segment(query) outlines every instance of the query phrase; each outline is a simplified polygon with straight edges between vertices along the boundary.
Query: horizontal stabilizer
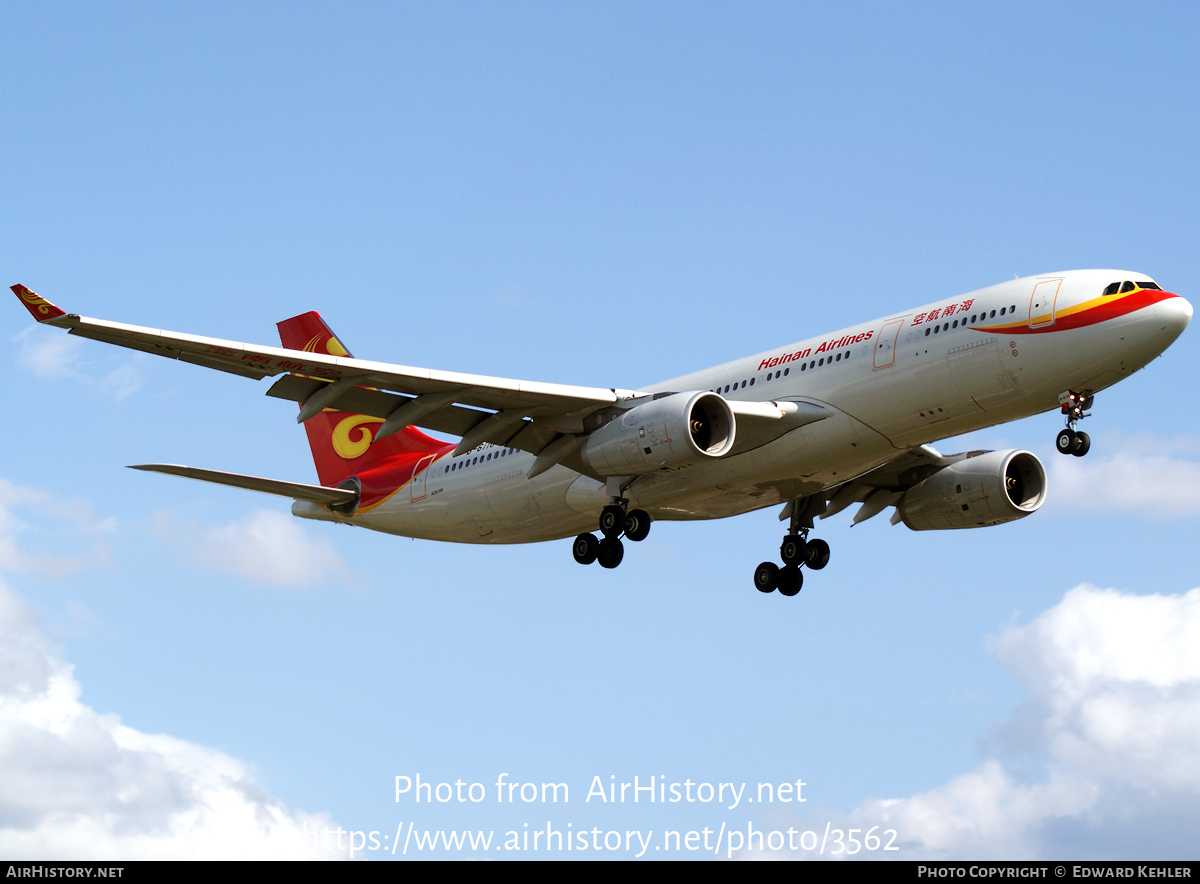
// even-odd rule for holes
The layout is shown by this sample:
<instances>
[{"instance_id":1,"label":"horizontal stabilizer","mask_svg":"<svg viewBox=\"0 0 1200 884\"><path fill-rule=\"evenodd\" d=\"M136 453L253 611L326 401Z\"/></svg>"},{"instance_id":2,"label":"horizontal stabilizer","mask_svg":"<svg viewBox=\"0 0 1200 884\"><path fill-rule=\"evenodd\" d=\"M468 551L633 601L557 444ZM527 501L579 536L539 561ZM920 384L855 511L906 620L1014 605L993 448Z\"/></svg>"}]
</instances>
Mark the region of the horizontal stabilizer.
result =
<instances>
[{"instance_id":1,"label":"horizontal stabilizer","mask_svg":"<svg viewBox=\"0 0 1200 884\"><path fill-rule=\"evenodd\" d=\"M323 504L349 504L356 501L358 492L353 489L333 488L250 476L171 464L146 464L142 465L130 465L131 469L157 472L210 482L302 500L307 500Z\"/></svg>"}]
</instances>

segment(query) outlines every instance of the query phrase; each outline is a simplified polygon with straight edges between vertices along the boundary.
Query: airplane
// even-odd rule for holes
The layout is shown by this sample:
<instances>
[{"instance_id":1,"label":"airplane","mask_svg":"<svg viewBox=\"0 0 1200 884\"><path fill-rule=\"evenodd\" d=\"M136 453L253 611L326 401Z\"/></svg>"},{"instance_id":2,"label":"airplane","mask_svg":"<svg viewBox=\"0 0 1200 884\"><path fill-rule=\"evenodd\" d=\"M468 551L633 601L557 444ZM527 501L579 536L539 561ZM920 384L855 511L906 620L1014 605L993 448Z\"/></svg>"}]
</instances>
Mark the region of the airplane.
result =
<instances>
[{"instance_id":1,"label":"airplane","mask_svg":"<svg viewBox=\"0 0 1200 884\"><path fill-rule=\"evenodd\" d=\"M400 536L466 543L522 543L571 538L575 561L614 569L623 561L623 540L642 542L654 520L714 520L780 504L788 529L780 548L780 563L762 562L753 573L756 589L794 597L804 583L801 569L822 570L831 556L827 541L808 537L816 518L825 519L857 503L854 525L893 507L892 521L920 531L991 526L1026 517L1041 508L1047 489L1046 469L1026 450L970 451L946 456L931 446L943 439L1059 408L1066 422L1055 444L1062 455L1085 456L1092 442L1077 424L1089 415L1095 394L1141 369L1173 343L1191 321L1192 305L1142 273L1117 270L1079 270L1019 278L634 390L558 385L357 360L315 311L277 323L282 347L260 346L115 323L67 313L22 285L10 287L38 322L84 337L252 378L278 377L266 395L298 403L320 484L314 485L169 464L144 464L131 467L289 497L294 516L363 527ZM457 437L457 442L438 441L417 428Z\"/></svg>"}]
</instances>

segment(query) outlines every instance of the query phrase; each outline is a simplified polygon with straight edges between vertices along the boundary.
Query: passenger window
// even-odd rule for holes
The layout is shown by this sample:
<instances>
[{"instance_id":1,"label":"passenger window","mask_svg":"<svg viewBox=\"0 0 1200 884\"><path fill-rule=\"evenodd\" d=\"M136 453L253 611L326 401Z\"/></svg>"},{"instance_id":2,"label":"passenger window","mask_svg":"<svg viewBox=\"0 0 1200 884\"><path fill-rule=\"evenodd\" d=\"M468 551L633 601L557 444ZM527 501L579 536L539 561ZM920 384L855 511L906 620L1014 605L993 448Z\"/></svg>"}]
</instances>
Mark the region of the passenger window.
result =
<instances>
[{"instance_id":1,"label":"passenger window","mask_svg":"<svg viewBox=\"0 0 1200 884\"><path fill-rule=\"evenodd\" d=\"M1015 305L1011 305L1009 308L1010 315L1011 314L1015 313L1016 309Z\"/></svg>"},{"instance_id":2,"label":"passenger window","mask_svg":"<svg viewBox=\"0 0 1200 884\"><path fill-rule=\"evenodd\" d=\"M977 319L976 315L973 315L970 320L970 321L973 325L975 323Z\"/></svg>"},{"instance_id":3,"label":"passenger window","mask_svg":"<svg viewBox=\"0 0 1200 884\"><path fill-rule=\"evenodd\" d=\"M750 386L753 386L755 382L755 379L751 378L749 382Z\"/></svg>"},{"instance_id":4,"label":"passenger window","mask_svg":"<svg viewBox=\"0 0 1200 884\"><path fill-rule=\"evenodd\" d=\"M990 314L990 318L995 318L996 316L996 311L992 310Z\"/></svg>"},{"instance_id":5,"label":"passenger window","mask_svg":"<svg viewBox=\"0 0 1200 884\"><path fill-rule=\"evenodd\" d=\"M1134 290L1135 286L1133 282L1129 281L1123 281L1120 291L1122 293L1130 292Z\"/></svg>"},{"instance_id":6,"label":"passenger window","mask_svg":"<svg viewBox=\"0 0 1200 884\"><path fill-rule=\"evenodd\" d=\"M724 392L727 393L730 391L730 386L728 385L727 384L724 388Z\"/></svg>"},{"instance_id":7,"label":"passenger window","mask_svg":"<svg viewBox=\"0 0 1200 884\"><path fill-rule=\"evenodd\" d=\"M747 384L747 383L744 379L741 383L741 388L746 388Z\"/></svg>"},{"instance_id":8,"label":"passenger window","mask_svg":"<svg viewBox=\"0 0 1200 884\"><path fill-rule=\"evenodd\" d=\"M930 328L927 327L925 330L925 336L929 336L931 331Z\"/></svg>"},{"instance_id":9,"label":"passenger window","mask_svg":"<svg viewBox=\"0 0 1200 884\"><path fill-rule=\"evenodd\" d=\"M818 366L823 366L825 361L822 357L818 362Z\"/></svg>"},{"instance_id":10,"label":"passenger window","mask_svg":"<svg viewBox=\"0 0 1200 884\"><path fill-rule=\"evenodd\" d=\"M958 324L958 320L955 320L952 325L953 328L957 328L959 323Z\"/></svg>"},{"instance_id":11,"label":"passenger window","mask_svg":"<svg viewBox=\"0 0 1200 884\"><path fill-rule=\"evenodd\" d=\"M850 351L846 351L845 354L845 358L848 359L850 358Z\"/></svg>"},{"instance_id":12,"label":"passenger window","mask_svg":"<svg viewBox=\"0 0 1200 884\"><path fill-rule=\"evenodd\" d=\"M840 353L836 355L835 360L836 361L841 361L841 353Z\"/></svg>"},{"instance_id":13,"label":"passenger window","mask_svg":"<svg viewBox=\"0 0 1200 884\"><path fill-rule=\"evenodd\" d=\"M1006 311L1006 308L1001 308L1000 311L1000 316L1004 316Z\"/></svg>"},{"instance_id":14,"label":"passenger window","mask_svg":"<svg viewBox=\"0 0 1200 884\"><path fill-rule=\"evenodd\" d=\"M1118 293L1120 288L1120 282L1113 282L1104 288L1102 295L1107 296Z\"/></svg>"},{"instance_id":15,"label":"passenger window","mask_svg":"<svg viewBox=\"0 0 1200 884\"><path fill-rule=\"evenodd\" d=\"M807 366L807 364L802 364L800 368L800 369L802 372L806 370Z\"/></svg>"}]
</instances>

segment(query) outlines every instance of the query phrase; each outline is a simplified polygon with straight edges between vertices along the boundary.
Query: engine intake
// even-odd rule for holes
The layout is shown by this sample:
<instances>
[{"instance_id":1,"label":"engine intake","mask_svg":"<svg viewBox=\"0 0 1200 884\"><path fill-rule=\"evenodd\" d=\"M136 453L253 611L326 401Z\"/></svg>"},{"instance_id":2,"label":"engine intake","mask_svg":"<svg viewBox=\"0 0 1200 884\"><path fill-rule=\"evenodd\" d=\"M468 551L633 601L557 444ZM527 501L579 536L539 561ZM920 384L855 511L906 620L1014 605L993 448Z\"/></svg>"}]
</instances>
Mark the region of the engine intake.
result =
<instances>
[{"instance_id":1,"label":"engine intake","mask_svg":"<svg viewBox=\"0 0 1200 884\"><path fill-rule=\"evenodd\" d=\"M1037 511L1044 501L1047 484L1045 470L1037 457L1028 451L1011 450L990 452L951 464L909 489L899 503L898 509L904 523L912 530L927 530L969 528L993 525L1016 520Z\"/></svg>"},{"instance_id":2,"label":"engine intake","mask_svg":"<svg viewBox=\"0 0 1200 884\"><path fill-rule=\"evenodd\" d=\"M596 473L606 476L637 475L684 468L725 455L732 449L735 437L735 418L729 405L721 395L704 391L674 393L634 407L590 434L580 450L582 458Z\"/></svg>"}]
</instances>

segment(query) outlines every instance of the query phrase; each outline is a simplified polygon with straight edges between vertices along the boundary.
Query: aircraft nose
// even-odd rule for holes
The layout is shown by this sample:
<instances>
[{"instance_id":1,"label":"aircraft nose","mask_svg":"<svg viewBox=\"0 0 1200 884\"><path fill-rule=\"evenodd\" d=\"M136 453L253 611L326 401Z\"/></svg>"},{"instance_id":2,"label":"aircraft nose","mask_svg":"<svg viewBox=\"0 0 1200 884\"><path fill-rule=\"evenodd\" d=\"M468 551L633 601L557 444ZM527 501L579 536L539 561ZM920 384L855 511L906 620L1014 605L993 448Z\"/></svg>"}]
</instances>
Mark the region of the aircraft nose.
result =
<instances>
[{"instance_id":1,"label":"aircraft nose","mask_svg":"<svg viewBox=\"0 0 1200 884\"><path fill-rule=\"evenodd\" d=\"M1188 325L1193 315L1192 305L1185 299L1179 296L1172 296L1157 303L1154 308L1154 318L1164 334L1172 341L1178 337Z\"/></svg>"}]
</instances>

